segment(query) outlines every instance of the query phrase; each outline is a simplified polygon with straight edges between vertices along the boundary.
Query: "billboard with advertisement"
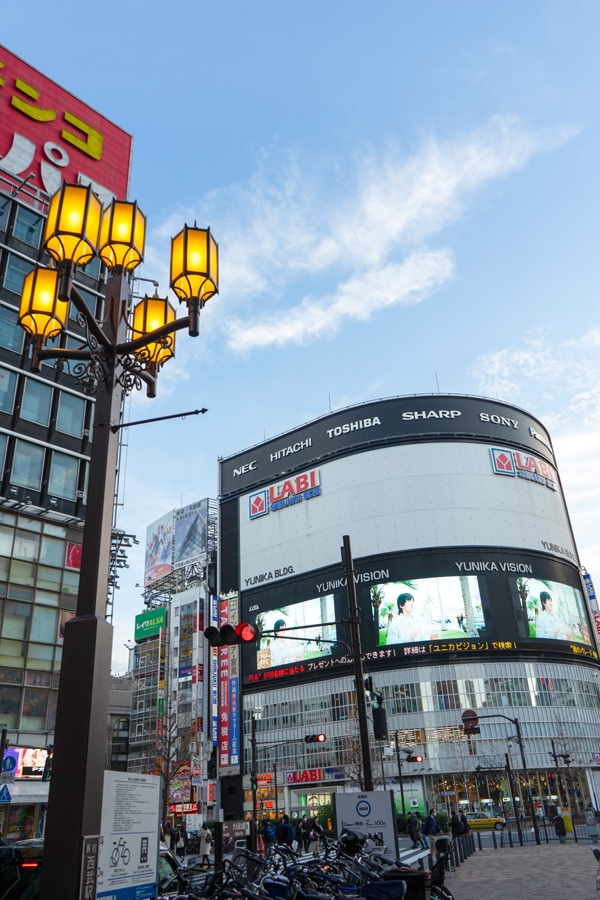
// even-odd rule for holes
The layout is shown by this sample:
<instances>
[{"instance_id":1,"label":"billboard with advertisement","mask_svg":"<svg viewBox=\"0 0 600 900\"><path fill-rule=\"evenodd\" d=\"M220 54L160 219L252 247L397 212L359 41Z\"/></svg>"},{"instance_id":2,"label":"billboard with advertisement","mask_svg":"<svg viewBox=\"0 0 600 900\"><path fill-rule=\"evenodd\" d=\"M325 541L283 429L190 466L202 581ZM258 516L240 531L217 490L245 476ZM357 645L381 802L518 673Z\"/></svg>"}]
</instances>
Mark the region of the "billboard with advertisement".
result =
<instances>
[{"instance_id":1,"label":"billboard with advertisement","mask_svg":"<svg viewBox=\"0 0 600 900\"><path fill-rule=\"evenodd\" d=\"M203 500L174 511L173 566L175 570L192 565L205 565L207 560L207 514L208 500Z\"/></svg>"},{"instance_id":2,"label":"billboard with advertisement","mask_svg":"<svg viewBox=\"0 0 600 900\"><path fill-rule=\"evenodd\" d=\"M414 664L415 654L423 658L478 655L491 656L549 650L592 659L599 658L591 638L591 624L583 598L578 570L572 566L545 556L517 551L458 548L425 554L414 551L355 561L355 583L361 623L361 648L370 669ZM347 617L347 588L340 566L276 585L242 594L241 617L264 625L270 631L286 610L288 621L304 620L305 603L315 608L313 597L321 597L333 622ZM274 636L264 636L259 644L242 647L245 685L259 685L282 680L291 682L338 676L352 666L347 625L337 624L335 644L306 644L302 651L280 651L287 656L266 658L264 646L267 640L276 643ZM305 634L314 637L324 629L307 627Z\"/></svg>"},{"instance_id":3,"label":"billboard with advertisement","mask_svg":"<svg viewBox=\"0 0 600 900\"><path fill-rule=\"evenodd\" d=\"M238 501L240 585L244 591L331 565L339 556L341 534L350 533L355 558L368 557L395 550L452 546L501 546L545 552L577 563L576 551L555 468L539 456L483 443L433 442L385 447L335 459L240 496ZM506 470L497 468L505 460Z\"/></svg>"},{"instance_id":4,"label":"billboard with advertisement","mask_svg":"<svg viewBox=\"0 0 600 900\"><path fill-rule=\"evenodd\" d=\"M144 583L145 587L170 574L173 570L172 560L173 548L173 511L170 511L147 527L145 558Z\"/></svg>"},{"instance_id":5,"label":"billboard with advertisement","mask_svg":"<svg viewBox=\"0 0 600 900\"><path fill-rule=\"evenodd\" d=\"M146 611L140 614L135 617L135 629L134 636L135 642L158 634L162 628L166 628L167 622L167 611L166 607L163 607Z\"/></svg>"},{"instance_id":6,"label":"billboard with advertisement","mask_svg":"<svg viewBox=\"0 0 600 900\"><path fill-rule=\"evenodd\" d=\"M52 196L60 187L62 182L92 184L104 204L112 198L126 199L128 192L133 140L129 134L4 47L0 46L0 66L2 73L0 80L0 176L5 174L21 181L28 179L28 187Z\"/></svg>"}]
</instances>

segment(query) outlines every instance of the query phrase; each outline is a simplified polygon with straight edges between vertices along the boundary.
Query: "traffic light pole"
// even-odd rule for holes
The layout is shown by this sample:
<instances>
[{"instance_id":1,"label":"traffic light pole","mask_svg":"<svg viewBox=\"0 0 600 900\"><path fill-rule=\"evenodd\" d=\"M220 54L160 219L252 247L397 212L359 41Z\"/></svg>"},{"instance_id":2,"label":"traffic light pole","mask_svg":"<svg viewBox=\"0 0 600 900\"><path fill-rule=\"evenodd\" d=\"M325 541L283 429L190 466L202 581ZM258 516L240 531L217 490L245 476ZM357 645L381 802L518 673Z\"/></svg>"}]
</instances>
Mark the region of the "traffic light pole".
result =
<instances>
[{"instance_id":1,"label":"traffic light pole","mask_svg":"<svg viewBox=\"0 0 600 900\"><path fill-rule=\"evenodd\" d=\"M523 836L521 823L518 810L517 812L513 781L513 774L508 753L505 754L506 764L506 768L512 805L518 832L519 841L521 848L523 845Z\"/></svg>"},{"instance_id":2,"label":"traffic light pole","mask_svg":"<svg viewBox=\"0 0 600 900\"><path fill-rule=\"evenodd\" d=\"M403 816L406 816L404 791L403 788L402 763L400 753L399 741L398 737L398 733L396 730L395 735L395 744L398 767L398 771L400 786L401 798L402 812Z\"/></svg>"},{"instance_id":3,"label":"traffic light pole","mask_svg":"<svg viewBox=\"0 0 600 900\"><path fill-rule=\"evenodd\" d=\"M503 714L497 714L477 715L474 724L476 725L478 720L497 718L503 718L515 725L517 741L519 745L528 799L530 807L533 827L537 845L541 844L538 821L536 816L530 782L529 774L526 763L523 741L519 719L509 717ZM463 724L467 724L468 720L463 714Z\"/></svg>"},{"instance_id":4,"label":"traffic light pole","mask_svg":"<svg viewBox=\"0 0 600 900\"><path fill-rule=\"evenodd\" d=\"M357 604L353 562L350 539L348 535L343 535L342 560L346 572L349 612L357 705L357 710L362 757L362 763L364 783L364 790L368 792L374 790L368 727L366 698L360 639L358 608Z\"/></svg>"},{"instance_id":5,"label":"traffic light pole","mask_svg":"<svg viewBox=\"0 0 600 900\"><path fill-rule=\"evenodd\" d=\"M252 799L252 827L251 844L253 853L257 853L257 753L256 730L256 718L253 710L251 721L251 777Z\"/></svg>"}]
</instances>

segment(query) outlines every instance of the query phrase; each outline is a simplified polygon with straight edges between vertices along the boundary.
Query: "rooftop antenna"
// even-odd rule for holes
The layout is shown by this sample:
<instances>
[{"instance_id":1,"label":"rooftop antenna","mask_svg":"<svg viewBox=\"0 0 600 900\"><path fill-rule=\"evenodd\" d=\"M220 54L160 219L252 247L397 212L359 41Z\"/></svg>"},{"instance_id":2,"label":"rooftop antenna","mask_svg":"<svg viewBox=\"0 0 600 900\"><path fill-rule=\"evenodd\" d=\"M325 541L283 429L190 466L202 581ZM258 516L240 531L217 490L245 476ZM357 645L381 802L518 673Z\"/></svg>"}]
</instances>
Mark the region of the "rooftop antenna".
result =
<instances>
[{"instance_id":1,"label":"rooftop antenna","mask_svg":"<svg viewBox=\"0 0 600 900\"><path fill-rule=\"evenodd\" d=\"M329 409L330 413L332 411L331 402L331 395L332 394L328 393L329 405Z\"/></svg>"},{"instance_id":2,"label":"rooftop antenna","mask_svg":"<svg viewBox=\"0 0 600 900\"><path fill-rule=\"evenodd\" d=\"M435 374L436 382L437 386L438 394L440 393L440 389L439 384L437 373L433 373Z\"/></svg>"}]
</instances>

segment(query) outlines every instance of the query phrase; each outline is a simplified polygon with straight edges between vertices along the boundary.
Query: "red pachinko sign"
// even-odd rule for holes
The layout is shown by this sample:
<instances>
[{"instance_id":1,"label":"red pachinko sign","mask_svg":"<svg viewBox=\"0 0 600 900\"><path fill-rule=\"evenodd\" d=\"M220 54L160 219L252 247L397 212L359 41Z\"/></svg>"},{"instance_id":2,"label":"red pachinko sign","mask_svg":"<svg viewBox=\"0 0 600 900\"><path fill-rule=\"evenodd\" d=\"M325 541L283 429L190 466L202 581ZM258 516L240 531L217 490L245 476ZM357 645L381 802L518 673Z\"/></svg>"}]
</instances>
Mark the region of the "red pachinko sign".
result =
<instances>
[{"instance_id":1,"label":"red pachinko sign","mask_svg":"<svg viewBox=\"0 0 600 900\"><path fill-rule=\"evenodd\" d=\"M229 696L229 647L220 647L219 652L219 755L220 767L229 766L230 760L230 719ZM228 600L221 600L219 604L219 628L228 623Z\"/></svg>"},{"instance_id":2,"label":"red pachinko sign","mask_svg":"<svg viewBox=\"0 0 600 900\"><path fill-rule=\"evenodd\" d=\"M133 139L129 134L0 45L0 180L5 173L20 181L28 178L27 187L53 195L60 187L62 182L91 184L103 203L108 203L113 195L125 200L128 191Z\"/></svg>"}]
</instances>

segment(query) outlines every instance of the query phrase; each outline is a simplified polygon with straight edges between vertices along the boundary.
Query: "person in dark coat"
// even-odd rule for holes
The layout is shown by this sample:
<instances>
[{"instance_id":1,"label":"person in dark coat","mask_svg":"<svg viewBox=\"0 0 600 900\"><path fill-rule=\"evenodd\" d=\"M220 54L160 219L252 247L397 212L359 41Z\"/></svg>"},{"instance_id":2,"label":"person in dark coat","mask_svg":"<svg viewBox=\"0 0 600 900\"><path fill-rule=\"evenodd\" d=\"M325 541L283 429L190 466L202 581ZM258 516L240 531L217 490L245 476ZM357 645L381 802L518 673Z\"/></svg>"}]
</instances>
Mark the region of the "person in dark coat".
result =
<instances>
[{"instance_id":1,"label":"person in dark coat","mask_svg":"<svg viewBox=\"0 0 600 900\"><path fill-rule=\"evenodd\" d=\"M450 820L450 824L452 836L453 840L457 839L461 833L461 822L459 817L455 811L453 811Z\"/></svg>"},{"instance_id":2,"label":"person in dark coat","mask_svg":"<svg viewBox=\"0 0 600 900\"><path fill-rule=\"evenodd\" d=\"M467 834L470 830L470 826L465 814L463 810L460 812L461 834Z\"/></svg>"}]
</instances>

